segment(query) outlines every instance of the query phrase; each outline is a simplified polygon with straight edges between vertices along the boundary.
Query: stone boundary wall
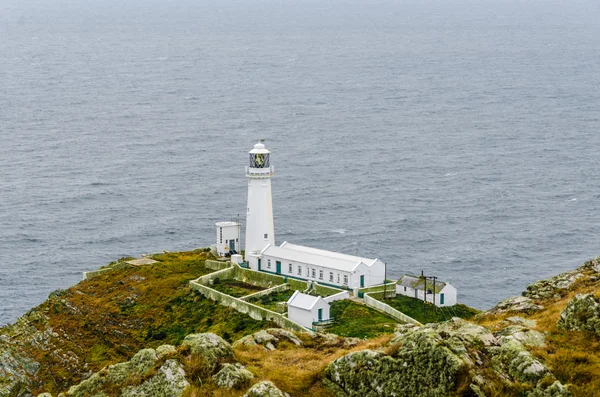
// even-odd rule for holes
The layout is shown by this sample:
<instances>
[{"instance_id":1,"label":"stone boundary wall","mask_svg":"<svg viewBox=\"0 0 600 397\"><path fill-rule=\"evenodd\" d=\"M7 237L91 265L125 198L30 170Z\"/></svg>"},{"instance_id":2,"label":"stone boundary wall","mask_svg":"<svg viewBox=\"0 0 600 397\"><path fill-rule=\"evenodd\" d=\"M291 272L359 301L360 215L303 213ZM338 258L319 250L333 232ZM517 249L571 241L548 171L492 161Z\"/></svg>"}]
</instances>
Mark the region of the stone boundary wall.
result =
<instances>
[{"instance_id":1,"label":"stone boundary wall","mask_svg":"<svg viewBox=\"0 0 600 397\"><path fill-rule=\"evenodd\" d=\"M331 303L336 301L348 299L350 298L350 295L348 291L342 291L342 292L322 298L328 303Z\"/></svg>"},{"instance_id":2,"label":"stone boundary wall","mask_svg":"<svg viewBox=\"0 0 600 397\"><path fill-rule=\"evenodd\" d=\"M231 296L212 289L201 283L200 279L207 276L203 276L196 280L190 282L190 286L206 297L226 307L230 307L239 312L247 315L254 319L259 321L266 320L271 321L283 328L296 332L314 333L299 324L291 320L280 314Z\"/></svg>"},{"instance_id":3,"label":"stone boundary wall","mask_svg":"<svg viewBox=\"0 0 600 397\"><path fill-rule=\"evenodd\" d=\"M222 270L231 267L231 263L230 262L226 262L211 260L206 260L205 263L205 267L209 269L216 270Z\"/></svg>"},{"instance_id":4,"label":"stone boundary wall","mask_svg":"<svg viewBox=\"0 0 600 397\"><path fill-rule=\"evenodd\" d=\"M238 298L241 300L247 301L248 299L255 298L266 295L269 295L273 293L282 291L286 291L290 289L290 285L288 284L282 284L271 288L248 295Z\"/></svg>"},{"instance_id":5,"label":"stone boundary wall","mask_svg":"<svg viewBox=\"0 0 600 397\"><path fill-rule=\"evenodd\" d=\"M326 286L316 283L318 282L313 282L313 288L316 292L317 294L321 296L325 296L334 295L344 291L343 289Z\"/></svg>"},{"instance_id":6,"label":"stone boundary wall","mask_svg":"<svg viewBox=\"0 0 600 397\"><path fill-rule=\"evenodd\" d=\"M385 289L386 285L382 284L374 286L359 289L359 292L364 294L369 293L384 292L384 287ZM387 286L386 295L389 297L395 297L396 295L396 286L395 282L393 283L388 283Z\"/></svg>"},{"instance_id":7,"label":"stone boundary wall","mask_svg":"<svg viewBox=\"0 0 600 397\"><path fill-rule=\"evenodd\" d=\"M364 303L368 306L385 313L390 316L398 320L403 322L410 323L420 326L423 324L396 309L370 296L368 292L364 296Z\"/></svg>"},{"instance_id":8,"label":"stone boundary wall","mask_svg":"<svg viewBox=\"0 0 600 397\"><path fill-rule=\"evenodd\" d=\"M196 280L206 285L212 285L215 279L230 279L234 278L237 270L233 267L229 267L224 269L213 272L200 277Z\"/></svg>"},{"instance_id":9,"label":"stone boundary wall","mask_svg":"<svg viewBox=\"0 0 600 397\"><path fill-rule=\"evenodd\" d=\"M98 275L104 273L108 272L113 270L113 268L102 268L104 269L99 269L94 271L84 272L83 273L83 280L86 280L90 278Z\"/></svg>"}]
</instances>

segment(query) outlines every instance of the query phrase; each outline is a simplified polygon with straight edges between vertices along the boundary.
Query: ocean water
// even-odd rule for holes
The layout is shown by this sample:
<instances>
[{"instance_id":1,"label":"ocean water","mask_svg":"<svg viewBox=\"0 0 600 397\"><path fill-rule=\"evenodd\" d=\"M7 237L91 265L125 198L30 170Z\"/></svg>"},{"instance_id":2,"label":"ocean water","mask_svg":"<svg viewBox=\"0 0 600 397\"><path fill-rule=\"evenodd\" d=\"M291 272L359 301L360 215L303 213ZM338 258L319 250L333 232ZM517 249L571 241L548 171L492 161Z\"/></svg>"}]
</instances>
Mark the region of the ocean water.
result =
<instances>
[{"instance_id":1,"label":"ocean water","mask_svg":"<svg viewBox=\"0 0 600 397\"><path fill-rule=\"evenodd\" d=\"M265 138L276 168L273 189L276 239L379 258L387 262L390 276L424 271L458 287L460 302L487 309L500 300L520 293L528 283L575 267L600 253L600 4L596 1L427 0L423 1L311 0L236 0L200 1L0 0L0 324L11 322L56 290L78 283L82 273L125 255L196 248L214 243L214 223L244 213L247 186L244 174L248 151L258 139Z\"/></svg>"}]
</instances>

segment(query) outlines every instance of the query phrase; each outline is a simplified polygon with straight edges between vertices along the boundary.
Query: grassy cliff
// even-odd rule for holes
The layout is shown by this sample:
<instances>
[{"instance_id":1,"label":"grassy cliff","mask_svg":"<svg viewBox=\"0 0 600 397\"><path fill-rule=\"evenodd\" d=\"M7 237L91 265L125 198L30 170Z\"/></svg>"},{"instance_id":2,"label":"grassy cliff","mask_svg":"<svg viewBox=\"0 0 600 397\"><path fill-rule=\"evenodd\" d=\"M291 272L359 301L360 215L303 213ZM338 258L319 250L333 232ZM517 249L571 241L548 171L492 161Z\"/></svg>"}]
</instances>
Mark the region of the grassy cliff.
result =
<instances>
[{"instance_id":1,"label":"grassy cliff","mask_svg":"<svg viewBox=\"0 0 600 397\"><path fill-rule=\"evenodd\" d=\"M204 265L211 253L199 251L160 254L153 257L161 263L145 266L131 266L119 261L109 265L110 271L101 273L70 288L52 293L47 301L30 311L14 324L0 329L0 396L27 396L49 391L54 396L74 388L64 396L164 395L169 396L242 396L251 385L257 396L275 387L294 396L371 396L404 395L442 396L520 396L541 397L596 396L600 386L600 262L594 260L571 272L532 284L522 296L508 299L489 311L466 320L455 319L422 327L400 326L353 302L337 302L334 312L338 317L347 319L349 325L343 329L331 329L339 334L369 336L361 339L286 334L267 322L260 322L204 298L189 288L189 281L212 271ZM199 334L211 341L211 332L223 338L222 344L234 341L231 352L208 368L203 347L194 353L189 334ZM221 386L240 374L252 373L240 389ZM352 321L372 324L367 331L354 329ZM267 297L261 304L273 304ZM464 317L474 314L467 310Z\"/></svg>"}]
</instances>

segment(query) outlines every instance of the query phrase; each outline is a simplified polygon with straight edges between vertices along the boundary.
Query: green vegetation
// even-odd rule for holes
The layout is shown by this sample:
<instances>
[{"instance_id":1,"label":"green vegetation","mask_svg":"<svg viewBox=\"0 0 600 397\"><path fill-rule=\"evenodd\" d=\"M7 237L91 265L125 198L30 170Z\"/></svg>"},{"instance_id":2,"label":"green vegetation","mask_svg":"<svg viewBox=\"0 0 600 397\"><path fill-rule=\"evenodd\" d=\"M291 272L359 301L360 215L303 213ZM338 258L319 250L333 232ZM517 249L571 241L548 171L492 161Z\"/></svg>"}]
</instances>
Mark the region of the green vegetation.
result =
<instances>
[{"instance_id":1,"label":"green vegetation","mask_svg":"<svg viewBox=\"0 0 600 397\"><path fill-rule=\"evenodd\" d=\"M220 280L218 278L214 280L214 284L209 287L218 291L234 297L238 298L252 294L266 289L259 286L254 285L245 283L234 279Z\"/></svg>"},{"instance_id":2,"label":"green vegetation","mask_svg":"<svg viewBox=\"0 0 600 397\"><path fill-rule=\"evenodd\" d=\"M230 342L262 329L276 326L270 322L254 320L230 308L224 307L206 298L189 288L189 281L214 271L204 266L205 260L213 258L210 254L199 250L191 252L167 253L152 256L162 263L146 266L131 266L118 263L114 270L90 278L48 300L36 309L47 316L47 321L38 321L34 324L40 332L49 327L71 337L57 339L58 347L63 351L77 352L79 362L86 362L90 371L97 371L107 365L128 360L140 349L148 347L155 348L164 344L178 345L186 335L193 333L214 332ZM82 380L85 375L80 365L73 368L65 366L63 357L40 346L32 346L30 350L33 356L41 365L38 375L39 385L35 392L47 391L57 393Z\"/></svg>"},{"instance_id":3,"label":"green vegetation","mask_svg":"<svg viewBox=\"0 0 600 397\"><path fill-rule=\"evenodd\" d=\"M462 304L458 304L450 307L436 307L432 304L428 304L424 310L424 301L402 295L398 295L394 298L388 298L384 300L382 298L383 293L373 293L369 295L383 302L407 315L424 324L428 323L441 322L451 319L453 317L459 317L465 319L469 319L481 312Z\"/></svg>"},{"instance_id":4,"label":"green vegetation","mask_svg":"<svg viewBox=\"0 0 600 397\"><path fill-rule=\"evenodd\" d=\"M348 300L332 302L331 307L330 316L334 318L334 323L327 331L341 336L367 338L371 338L382 334L395 332L397 321L367 306Z\"/></svg>"},{"instance_id":5,"label":"green vegetation","mask_svg":"<svg viewBox=\"0 0 600 397\"><path fill-rule=\"evenodd\" d=\"M271 294L249 299L248 302L256 304L272 311L276 311L276 306L278 302L287 302L291 297L295 291L290 289L291 290L276 292Z\"/></svg>"}]
</instances>

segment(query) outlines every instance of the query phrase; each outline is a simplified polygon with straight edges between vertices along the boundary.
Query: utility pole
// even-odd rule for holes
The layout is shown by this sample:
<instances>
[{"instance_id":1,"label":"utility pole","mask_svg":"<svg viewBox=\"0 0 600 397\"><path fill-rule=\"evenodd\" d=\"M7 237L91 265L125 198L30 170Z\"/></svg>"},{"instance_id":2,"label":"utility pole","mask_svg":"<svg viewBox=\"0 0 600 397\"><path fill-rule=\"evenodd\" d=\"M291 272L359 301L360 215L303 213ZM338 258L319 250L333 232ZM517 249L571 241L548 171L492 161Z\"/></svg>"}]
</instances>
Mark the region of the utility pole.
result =
<instances>
[{"instance_id":1,"label":"utility pole","mask_svg":"<svg viewBox=\"0 0 600 397\"><path fill-rule=\"evenodd\" d=\"M428 291L427 286L427 280L431 280L433 287L432 293L433 295L433 300L432 302L434 306L434 311L437 311L436 300L435 302L436 288L436 281L438 277L436 276L425 276L423 270L421 272L421 278L423 281L423 291L424 299L423 297L424 305L424 315L426 316L427 294Z\"/></svg>"}]
</instances>

